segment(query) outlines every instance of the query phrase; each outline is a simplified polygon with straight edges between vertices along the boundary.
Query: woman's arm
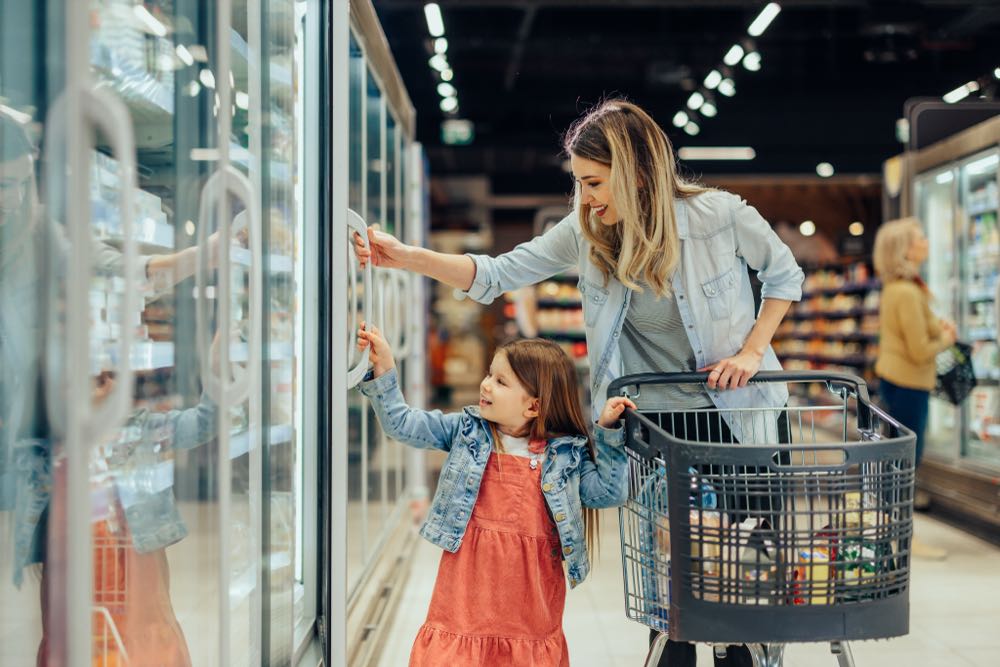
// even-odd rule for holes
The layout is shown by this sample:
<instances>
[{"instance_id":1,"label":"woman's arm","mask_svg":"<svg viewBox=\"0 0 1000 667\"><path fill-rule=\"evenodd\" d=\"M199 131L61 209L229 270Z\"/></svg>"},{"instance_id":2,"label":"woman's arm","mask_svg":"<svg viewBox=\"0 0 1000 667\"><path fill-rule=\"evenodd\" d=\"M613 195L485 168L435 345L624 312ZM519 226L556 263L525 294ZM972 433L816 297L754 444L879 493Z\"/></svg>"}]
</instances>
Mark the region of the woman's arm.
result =
<instances>
[{"instance_id":1,"label":"woman's arm","mask_svg":"<svg viewBox=\"0 0 1000 667\"><path fill-rule=\"evenodd\" d=\"M557 273L575 268L579 252L578 223L574 211L549 231L497 257L482 255L451 255L404 244L393 236L380 231L374 225L368 229L369 249L361 237L355 233L355 252L363 266L370 260L377 266L407 269L427 276L463 291L465 295L481 303L490 303L504 292L534 284Z\"/></svg>"},{"instance_id":2,"label":"woman's arm","mask_svg":"<svg viewBox=\"0 0 1000 667\"><path fill-rule=\"evenodd\" d=\"M745 386L758 371L776 330L790 307L791 301L771 298L763 300L761 310L755 324L739 352L735 355L703 369L711 371L707 383L710 388L736 388Z\"/></svg>"}]
</instances>

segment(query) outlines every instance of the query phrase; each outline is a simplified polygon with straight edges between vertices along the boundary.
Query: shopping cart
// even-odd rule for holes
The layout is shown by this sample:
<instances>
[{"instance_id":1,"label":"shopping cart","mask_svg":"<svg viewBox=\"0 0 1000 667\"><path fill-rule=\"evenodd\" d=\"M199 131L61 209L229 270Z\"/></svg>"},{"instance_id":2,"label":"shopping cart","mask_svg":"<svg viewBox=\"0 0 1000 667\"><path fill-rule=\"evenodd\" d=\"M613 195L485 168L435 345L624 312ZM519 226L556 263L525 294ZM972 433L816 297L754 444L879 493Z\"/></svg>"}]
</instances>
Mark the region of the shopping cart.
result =
<instances>
[{"instance_id":1,"label":"shopping cart","mask_svg":"<svg viewBox=\"0 0 1000 667\"><path fill-rule=\"evenodd\" d=\"M655 667L668 639L714 644L717 654L728 644L747 644L757 666L780 667L784 643L829 641L841 667L854 667L848 641L907 635L915 435L870 402L864 380L847 374L808 372L760 372L753 383L788 383L790 400L783 408L707 409L681 412L628 410L625 416L626 444L630 468L629 497L619 514L627 616L659 632L647 656L646 667ZM629 375L612 382L607 395L626 395L640 401L643 386L670 384L703 385L706 373Z\"/></svg>"}]
</instances>

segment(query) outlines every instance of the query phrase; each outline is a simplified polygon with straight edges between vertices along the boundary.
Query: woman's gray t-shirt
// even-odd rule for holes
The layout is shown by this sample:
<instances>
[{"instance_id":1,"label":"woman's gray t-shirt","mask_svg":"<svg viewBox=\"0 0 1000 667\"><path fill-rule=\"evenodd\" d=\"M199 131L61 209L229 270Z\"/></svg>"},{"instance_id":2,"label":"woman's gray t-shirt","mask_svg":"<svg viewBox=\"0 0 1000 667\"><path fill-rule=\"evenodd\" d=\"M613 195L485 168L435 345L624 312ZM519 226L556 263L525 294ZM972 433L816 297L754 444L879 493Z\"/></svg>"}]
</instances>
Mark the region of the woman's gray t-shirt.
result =
<instances>
[{"instance_id":1,"label":"woman's gray t-shirt","mask_svg":"<svg viewBox=\"0 0 1000 667\"><path fill-rule=\"evenodd\" d=\"M686 333L676 300L673 296L658 297L648 286L643 285L643 292L633 291L623 327L620 345L624 373L628 374L654 372L691 372L696 370L694 353ZM713 404L703 385L651 385L641 387L636 403L641 410L678 411L709 407Z\"/></svg>"}]
</instances>

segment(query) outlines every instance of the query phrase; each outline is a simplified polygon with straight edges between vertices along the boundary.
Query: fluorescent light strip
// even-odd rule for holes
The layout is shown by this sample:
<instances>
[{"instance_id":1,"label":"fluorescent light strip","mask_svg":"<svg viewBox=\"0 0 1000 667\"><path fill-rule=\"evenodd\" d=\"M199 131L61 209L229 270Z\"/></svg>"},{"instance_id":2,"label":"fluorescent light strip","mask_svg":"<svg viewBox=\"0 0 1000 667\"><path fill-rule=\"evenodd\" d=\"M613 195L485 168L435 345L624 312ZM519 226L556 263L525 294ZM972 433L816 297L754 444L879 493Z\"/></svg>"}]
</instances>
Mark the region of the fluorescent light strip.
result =
<instances>
[{"instance_id":1,"label":"fluorescent light strip","mask_svg":"<svg viewBox=\"0 0 1000 667\"><path fill-rule=\"evenodd\" d=\"M723 59L724 63L729 66L735 66L742 58L744 54L744 50L740 44L734 44L725 55Z\"/></svg>"},{"instance_id":2,"label":"fluorescent light strip","mask_svg":"<svg viewBox=\"0 0 1000 667\"><path fill-rule=\"evenodd\" d=\"M425 16L430 34L434 37L442 37L445 32L441 11L438 3L429 3L424 6Z\"/></svg>"},{"instance_id":3,"label":"fluorescent light strip","mask_svg":"<svg viewBox=\"0 0 1000 667\"><path fill-rule=\"evenodd\" d=\"M980 87L977 81L971 81L963 85L944 95L942 99L947 103L955 103L967 97L970 93L978 91Z\"/></svg>"},{"instance_id":4,"label":"fluorescent light strip","mask_svg":"<svg viewBox=\"0 0 1000 667\"><path fill-rule=\"evenodd\" d=\"M755 159L756 153L752 147L696 147L686 146L679 149L678 154L681 160L738 160L743 161Z\"/></svg>"},{"instance_id":5,"label":"fluorescent light strip","mask_svg":"<svg viewBox=\"0 0 1000 667\"><path fill-rule=\"evenodd\" d=\"M763 8L761 12L748 28L748 35L755 37L760 36L767 28L773 20L781 10L779 3L771 2Z\"/></svg>"},{"instance_id":6,"label":"fluorescent light strip","mask_svg":"<svg viewBox=\"0 0 1000 667\"><path fill-rule=\"evenodd\" d=\"M969 174L982 174L988 172L991 168L995 168L1000 162L1000 156L993 154L977 160L968 164L966 168Z\"/></svg>"}]
</instances>

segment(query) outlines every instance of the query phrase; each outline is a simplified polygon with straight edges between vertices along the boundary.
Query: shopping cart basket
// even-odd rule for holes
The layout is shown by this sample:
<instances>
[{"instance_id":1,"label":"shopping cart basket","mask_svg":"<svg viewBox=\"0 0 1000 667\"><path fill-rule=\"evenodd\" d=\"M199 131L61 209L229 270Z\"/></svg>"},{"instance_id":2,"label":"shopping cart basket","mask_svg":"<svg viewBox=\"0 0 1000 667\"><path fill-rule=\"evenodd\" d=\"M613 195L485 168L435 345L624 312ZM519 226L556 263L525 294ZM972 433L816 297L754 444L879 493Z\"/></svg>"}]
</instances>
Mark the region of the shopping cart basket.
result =
<instances>
[{"instance_id":1,"label":"shopping cart basket","mask_svg":"<svg viewBox=\"0 0 1000 667\"><path fill-rule=\"evenodd\" d=\"M706 409L681 412L628 410L625 416L626 444L630 467L629 498L619 514L627 616L659 632L645 664L655 666L667 640L748 645L758 665L780 665L784 643L829 641L842 667L854 665L847 640L896 637L907 633L915 435L870 402L865 381L848 374L808 372L760 372L751 382L789 383L790 402L782 408ZM705 373L629 375L612 382L607 395L626 395L641 401L642 386L669 384L704 384Z\"/></svg>"}]
</instances>

